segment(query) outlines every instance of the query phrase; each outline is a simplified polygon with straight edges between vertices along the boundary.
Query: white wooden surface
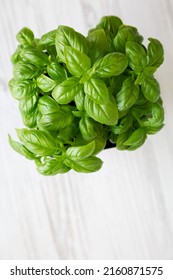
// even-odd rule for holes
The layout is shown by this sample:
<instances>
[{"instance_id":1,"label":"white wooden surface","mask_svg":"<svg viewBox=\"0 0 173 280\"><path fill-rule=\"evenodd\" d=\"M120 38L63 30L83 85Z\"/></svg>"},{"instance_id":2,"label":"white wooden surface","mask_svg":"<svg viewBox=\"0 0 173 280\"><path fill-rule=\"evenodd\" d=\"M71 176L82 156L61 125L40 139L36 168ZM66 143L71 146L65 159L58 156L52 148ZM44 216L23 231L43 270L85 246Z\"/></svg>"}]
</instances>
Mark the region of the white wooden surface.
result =
<instances>
[{"instance_id":1,"label":"white wooden surface","mask_svg":"<svg viewBox=\"0 0 173 280\"><path fill-rule=\"evenodd\" d=\"M173 259L173 2L169 0L51 0L0 0L0 259ZM24 26L30 27L38 37L61 24L69 25L86 35L88 29L95 25L102 16L111 14L120 16L126 24L137 26L141 34L146 38L155 37L161 40L165 49L165 64L158 70L157 77L161 86L166 116L164 129L154 136L150 136L144 146L135 152L121 152L113 149L101 152L101 157L104 161L104 165L101 171L93 174L78 174L74 172L53 177L43 177L36 172L34 164L16 153L9 147L6 134L10 133L14 136L14 128L23 126L18 110L18 104L10 95L7 84L12 75L10 57L16 46L15 34Z\"/></svg>"}]
</instances>

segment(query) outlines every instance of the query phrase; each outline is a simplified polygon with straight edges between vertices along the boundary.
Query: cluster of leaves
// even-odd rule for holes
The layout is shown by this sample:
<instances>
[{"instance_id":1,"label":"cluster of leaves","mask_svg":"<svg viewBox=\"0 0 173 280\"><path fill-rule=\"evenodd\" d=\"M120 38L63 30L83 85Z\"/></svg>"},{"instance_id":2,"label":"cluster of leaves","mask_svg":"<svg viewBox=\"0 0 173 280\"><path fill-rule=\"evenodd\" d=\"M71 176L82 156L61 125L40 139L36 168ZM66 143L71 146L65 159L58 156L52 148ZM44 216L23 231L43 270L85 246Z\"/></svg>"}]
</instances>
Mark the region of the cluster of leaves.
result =
<instances>
[{"instance_id":1,"label":"cluster of leaves","mask_svg":"<svg viewBox=\"0 0 173 280\"><path fill-rule=\"evenodd\" d=\"M101 169L102 161L95 155L105 148L107 141L112 142L119 150L135 150L143 144L148 134L154 134L162 128L164 119L164 112L160 95L160 89L158 81L154 78L154 73L163 62L163 47L157 39L149 38L149 43L147 48L142 44L143 38L133 26L124 25L119 17L111 16L105 16L95 28L91 29L86 37L67 26L60 25L57 29L44 34L40 39L35 38L33 32L25 27L16 36L19 44L11 59L13 64L13 79L8 83L12 96L19 101L19 108L26 128L16 130L21 142L16 142L9 135L9 141L13 149L36 163L37 168L40 173L46 175L54 175L58 173L64 173L72 169L78 172L93 172Z\"/></svg>"}]
</instances>

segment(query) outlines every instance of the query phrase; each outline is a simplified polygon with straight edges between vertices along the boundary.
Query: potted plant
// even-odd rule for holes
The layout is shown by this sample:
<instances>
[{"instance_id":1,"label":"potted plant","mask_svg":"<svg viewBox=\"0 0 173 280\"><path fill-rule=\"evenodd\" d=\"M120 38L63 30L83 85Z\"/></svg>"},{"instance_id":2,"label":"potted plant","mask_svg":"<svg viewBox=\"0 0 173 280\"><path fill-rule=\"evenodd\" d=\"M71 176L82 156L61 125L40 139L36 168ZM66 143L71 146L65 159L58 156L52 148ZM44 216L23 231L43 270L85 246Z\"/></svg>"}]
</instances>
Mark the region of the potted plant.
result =
<instances>
[{"instance_id":1,"label":"potted plant","mask_svg":"<svg viewBox=\"0 0 173 280\"><path fill-rule=\"evenodd\" d=\"M95 28L89 30L87 38L70 27L61 25L56 29L45 34L39 39L35 38L33 32L25 27L17 34L18 46L11 58L13 65L13 77L9 84L12 96L19 101L19 108L24 124L27 128L17 129L17 135L21 142L17 142L9 136L9 142L14 150L31 160L35 161L38 171L44 175L53 175L67 172L72 169L78 172L93 172L101 169L102 161L96 155L110 144L120 150L135 150L143 144L149 134L157 133L163 127L164 111L160 94L160 86L154 75L158 67L163 63L164 57L163 47L157 39L150 38L147 48L142 44L143 38L135 27L123 24L120 18L113 16L105 16Z\"/></svg>"}]
</instances>

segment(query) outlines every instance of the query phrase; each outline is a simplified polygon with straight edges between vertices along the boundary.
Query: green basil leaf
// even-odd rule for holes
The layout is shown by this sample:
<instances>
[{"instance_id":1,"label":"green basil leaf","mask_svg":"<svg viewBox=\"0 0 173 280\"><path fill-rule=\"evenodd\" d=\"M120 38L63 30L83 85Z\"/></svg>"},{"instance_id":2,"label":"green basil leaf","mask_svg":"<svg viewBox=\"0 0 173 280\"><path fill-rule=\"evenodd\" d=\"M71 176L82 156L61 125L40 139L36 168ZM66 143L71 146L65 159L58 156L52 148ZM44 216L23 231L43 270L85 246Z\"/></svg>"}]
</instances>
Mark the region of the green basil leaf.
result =
<instances>
[{"instance_id":1,"label":"green basil leaf","mask_svg":"<svg viewBox=\"0 0 173 280\"><path fill-rule=\"evenodd\" d=\"M135 81L135 85L142 84L142 83L146 78L146 77L150 76L149 77L153 76L154 72L158 69L155 67L147 67L142 71L144 72L139 73L136 80Z\"/></svg>"},{"instance_id":2,"label":"green basil leaf","mask_svg":"<svg viewBox=\"0 0 173 280\"><path fill-rule=\"evenodd\" d=\"M157 67L150 66L152 67L148 66L143 70L144 77L145 76L152 76L157 69Z\"/></svg>"},{"instance_id":3,"label":"green basil leaf","mask_svg":"<svg viewBox=\"0 0 173 280\"><path fill-rule=\"evenodd\" d=\"M85 94L83 89L82 87L74 97L74 102L75 100L76 107L79 111L83 111L84 109L84 102Z\"/></svg>"},{"instance_id":4,"label":"green basil leaf","mask_svg":"<svg viewBox=\"0 0 173 280\"><path fill-rule=\"evenodd\" d=\"M84 90L87 95L95 102L99 104L104 104L108 102L109 98L109 93L106 85L104 81L100 79L96 78L91 78L91 79L85 82L84 85Z\"/></svg>"},{"instance_id":5,"label":"green basil leaf","mask_svg":"<svg viewBox=\"0 0 173 280\"><path fill-rule=\"evenodd\" d=\"M105 127L105 125L94 121L96 134L97 136L95 137L99 137L107 139L108 135L108 130L106 125ZM112 97L111 98L112 100Z\"/></svg>"},{"instance_id":6,"label":"green basil leaf","mask_svg":"<svg viewBox=\"0 0 173 280\"><path fill-rule=\"evenodd\" d=\"M139 95L137 100L135 104L138 105L144 105L145 107L145 105L148 101L144 96L142 92L141 87L139 89ZM136 85L136 82L135 83Z\"/></svg>"},{"instance_id":7,"label":"green basil leaf","mask_svg":"<svg viewBox=\"0 0 173 280\"><path fill-rule=\"evenodd\" d=\"M17 33L16 38L18 42L22 45L31 45L33 43L34 39L34 35L33 33L29 28L25 27L23 28Z\"/></svg>"},{"instance_id":8,"label":"green basil leaf","mask_svg":"<svg viewBox=\"0 0 173 280\"><path fill-rule=\"evenodd\" d=\"M151 109L148 103L150 102L148 100L146 103L142 105L138 105L136 104L131 108L130 112L133 117L139 122L141 118L142 119L146 119L148 115L152 114L151 113Z\"/></svg>"},{"instance_id":9,"label":"green basil leaf","mask_svg":"<svg viewBox=\"0 0 173 280\"><path fill-rule=\"evenodd\" d=\"M121 75L117 76L113 76L109 78L110 88L114 97L116 97L117 93L122 89L122 85L126 78L127 78L126 74L125 76L123 72Z\"/></svg>"},{"instance_id":10,"label":"green basil leaf","mask_svg":"<svg viewBox=\"0 0 173 280\"><path fill-rule=\"evenodd\" d=\"M152 102L156 102L158 99L160 95L160 87L158 81L153 77L147 76L143 82L142 81L141 89L146 99Z\"/></svg>"},{"instance_id":11,"label":"green basil leaf","mask_svg":"<svg viewBox=\"0 0 173 280\"><path fill-rule=\"evenodd\" d=\"M143 71L147 64L147 57L146 52L144 48L141 44L132 41L128 41L125 48L126 50L126 54L129 60L129 65L137 74Z\"/></svg>"},{"instance_id":12,"label":"green basil leaf","mask_svg":"<svg viewBox=\"0 0 173 280\"><path fill-rule=\"evenodd\" d=\"M121 19L119 17L113 16L105 16L101 18L100 23L95 27L98 28L103 28L103 29L108 31L112 33L115 37L121 25L123 24Z\"/></svg>"},{"instance_id":13,"label":"green basil leaf","mask_svg":"<svg viewBox=\"0 0 173 280\"><path fill-rule=\"evenodd\" d=\"M37 79L37 86L44 92L48 92L52 90L57 84L56 82L45 75L41 74Z\"/></svg>"},{"instance_id":14,"label":"green basil leaf","mask_svg":"<svg viewBox=\"0 0 173 280\"><path fill-rule=\"evenodd\" d=\"M76 94L81 90L83 86L80 84L79 83L79 78L77 77L71 77L67 79L60 84L55 87L52 93L53 98L60 104L66 104L71 102Z\"/></svg>"},{"instance_id":15,"label":"green basil leaf","mask_svg":"<svg viewBox=\"0 0 173 280\"><path fill-rule=\"evenodd\" d=\"M159 127L163 125L164 117L164 110L162 106L162 105L157 102L158 103L153 103L151 104L150 113L149 112L147 117L146 115L146 118L142 121L142 125L146 127Z\"/></svg>"},{"instance_id":16,"label":"green basil leaf","mask_svg":"<svg viewBox=\"0 0 173 280\"><path fill-rule=\"evenodd\" d=\"M104 149L106 145L106 139L105 139L102 137L97 136L97 137L94 138L95 144L95 149L93 155L95 155L102 151Z\"/></svg>"},{"instance_id":17,"label":"green basil leaf","mask_svg":"<svg viewBox=\"0 0 173 280\"><path fill-rule=\"evenodd\" d=\"M32 82L34 81L28 80L23 80L15 82L14 82L12 86L11 87L11 92L12 96L18 100L30 98L33 96L35 96L37 92L37 89L35 83Z\"/></svg>"},{"instance_id":18,"label":"green basil leaf","mask_svg":"<svg viewBox=\"0 0 173 280\"><path fill-rule=\"evenodd\" d=\"M36 94L30 97L31 98L21 99L19 102L19 109L21 113L27 114L31 114L35 109L37 105L38 99L38 94Z\"/></svg>"},{"instance_id":19,"label":"green basil leaf","mask_svg":"<svg viewBox=\"0 0 173 280\"><path fill-rule=\"evenodd\" d=\"M139 34L137 29L135 27L126 25L122 25L119 29L117 34L114 40L114 44L116 51L123 52L125 52L125 47L127 42L129 41L138 42L136 43L141 43L143 41L143 37Z\"/></svg>"},{"instance_id":20,"label":"green basil leaf","mask_svg":"<svg viewBox=\"0 0 173 280\"><path fill-rule=\"evenodd\" d=\"M147 136L146 131L146 129L144 128L139 128L135 130L132 134L123 144L123 145L128 146L130 147L127 149L132 150L137 149L139 147L145 142Z\"/></svg>"},{"instance_id":21,"label":"green basil leaf","mask_svg":"<svg viewBox=\"0 0 173 280\"><path fill-rule=\"evenodd\" d=\"M53 137L48 133L44 131L32 129L17 129L17 134L20 140L28 150L37 155L43 156L47 156L55 154L57 150L57 144Z\"/></svg>"},{"instance_id":22,"label":"green basil leaf","mask_svg":"<svg viewBox=\"0 0 173 280\"><path fill-rule=\"evenodd\" d=\"M124 118L122 117L126 116L129 111L129 109L126 110L117 112L119 113L119 119ZM131 108L130 112L132 110ZM132 106L132 108L133 108L133 107Z\"/></svg>"},{"instance_id":23,"label":"green basil leaf","mask_svg":"<svg viewBox=\"0 0 173 280\"><path fill-rule=\"evenodd\" d=\"M93 28L89 30L88 35L89 37L91 33L91 37L93 32L94 35L94 33L96 34L98 34L94 32L98 31L99 33L99 30L103 30L106 36L107 45L107 49L106 52L109 53L114 52L115 50L115 48L113 42L114 37L115 37L112 32L107 29L105 29L102 27L98 25L98 27L97 28ZM101 51L101 46L99 46L98 47ZM90 51L90 43L89 45L89 53ZM92 54L90 54L91 56L92 58ZM94 62L93 60L92 63Z\"/></svg>"},{"instance_id":24,"label":"green basil leaf","mask_svg":"<svg viewBox=\"0 0 173 280\"><path fill-rule=\"evenodd\" d=\"M117 76L113 76L109 78L109 81L110 87L115 88L119 88L120 90L124 81L127 77L128 76L124 75L124 73L121 74Z\"/></svg>"},{"instance_id":25,"label":"green basil leaf","mask_svg":"<svg viewBox=\"0 0 173 280\"><path fill-rule=\"evenodd\" d=\"M86 116L83 116L80 121L79 124L79 128L82 135L85 140L88 141L92 140L95 136L96 138L95 122L90 118Z\"/></svg>"},{"instance_id":26,"label":"green basil leaf","mask_svg":"<svg viewBox=\"0 0 173 280\"><path fill-rule=\"evenodd\" d=\"M125 132L118 135L116 141L116 148L119 150L125 150L129 148L123 144L125 143L125 142L130 136L133 132L131 128L129 130L125 131Z\"/></svg>"},{"instance_id":27,"label":"green basil leaf","mask_svg":"<svg viewBox=\"0 0 173 280\"><path fill-rule=\"evenodd\" d=\"M62 174L67 172L71 169L70 168L66 166L63 162L63 158L60 156L55 158L51 157L44 157L40 159L42 160L35 160L36 166L37 166L37 170L43 175L48 176L52 176L58 174Z\"/></svg>"},{"instance_id":28,"label":"green basil leaf","mask_svg":"<svg viewBox=\"0 0 173 280\"><path fill-rule=\"evenodd\" d=\"M87 144L87 145L76 147L71 147L67 149L66 154L71 160L76 161L84 159L90 157L93 153L95 149L95 141L93 141Z\"/></svg>"},{"instance_id":29,"label":"green basil leaf","mask_svg":"<svg viewBox=\"0 0 173 280\"><path fill-rule=\"evenodd\" d=\"M118 114L117 105L115 100L113 96L110 95L109 101L105 104L98 104L94 102L86 95L85 97L85 101L84 103L85 109L89 116L100 123L108 125L116 125L116 124L118 120Z\"/></svg>"},{"instance_id":30,"label":"green basil leaf","mask_svg":"<svg viewBox=\"0 0 173 280\"><path fill-rule=\"evenodd\" d=\"M159 100L158 98L157 103L161 105L162 107L163 105L163 101L161 97L159 97Z\"/></svg>"},{"instance_id":31,"label":"green basil leaf","mask_svg":"<svg viewBox=\"0 0 173 280\"><path fill-rule=\"evenodd\" d=\"M83 146L88 144L90 142L85 140L84 139L80 133L78 133L76 138L74 139L73 143L73 147Z\"/></svg>"},{"instance_id":32,"label":"green basil leaf","mask_svg":"<svg viewBox=\"0 0 173 280\"><path fill-rule=\"evenodd\" d=\"M120 53L109 53L102 58L97 61L93 66L94 73L99 77L104 78L108 78L112 76L120 75L126 68L128 64L128 60L126 56L124 54Z\"/></svg>"},{"instance_id":33,"label":"green basil leaf","mask_svg":"<svg viewBox=\"0 0 173 280\"><path fill-rule=\"evenodd\" d=\"M20 80L18 81L24 80L31 79L38 76L40 73L42 71L33 65L27 62L20 61L16 63L13 68L13 76L15 80Z\"/></svg>"},{"instance_id":34,"label":"green basil leaf","mask_svg":"<svg viewBox=\"0 0 173 280\"><path fill-rule=\"evenodd\" d=\"M72 107L67 105L63 105L65 106L61 106L61 108L56 112L54 112L47 114L41 116L38 123L38 127L45 130L60 130L72 124L74 117L73 113L72 112Z\"/></svg>"},{"instance_id":35,"label":"green basil leaf","mask_svg":"<svg viewBox=\"0 0 173 280\"><path fill-rule=\"evenodd\" d=\"M23 99L22 98L19 102L19 109L22 116L23 123L24 123L26 127L32 128L36 127L37 123L37 118L38 114L37 107L38 98L38 94L36 94L29 98Z\"/></svg>"},{"instance_id":36,"label":"green basil leaf","mask_svg":"<svg viewBox=\"0 0 173 280\"><path fill-rule=\"evenodd\" d=\"M63 128L64 129L59 130L58 135L58 137L64 141L65 142L74 141L74 140L78 134L79 132L79 127L78 129L79 124L78 120L74 119L73 118L73 122L70 125Z\"/></svg>"},{"instance_id":37,"label":"green basil leaf","mask_svg":"<svg viewBox=\"0 0 173 280\"><path fill-rule=\"evenodd\" d=\"M38 67L43 67L48 65L49 64L49 60L47 55L44 53L33 47L28 47L26 48L25 48L21 51L20 56L24 59L28 61L34 65Z\"/></svg>"},{"instance_id":38,"label":"green basil leaf","mask_svg":"<svg viewBox=\"0 0 173 280\"><path fill-rule=\"evenodd\" d=\"M97 127L99 127L99 131L99 132L95 133L98 135L93 139L95 142L95 149L92 155L95 155L102 151L106 145L106 136L104 135L101 136L101 134L105 134L101 132L104 130L104 129L102 125L97 123ZM88 140L84 140L81 134L78 134L78 137L75 138L73 144L73 146L79 146L86 145L88 144ZM100 131L101 130L102 128L102 131ZM91 142L91 139L90 140Z\"/></svg>"},{"instance_id":39,"label":"green basil leaf","mask_svg":"<svg viewBox=\"0 0 173 280\"><path fill-rule=\"evenodd\" d=\"M45 50L47 55L48 55L49 59L50 62L54 62L54 61L58 60L57 55L57 54L56 50L55 45L47 45L49 46L45 46Z\"/></svg>"},{"instance_id":40,"label":"green basil leaf","mask_svg":"<svg viewBox=\"0 0 173 280\"><path fill-rule=\"evenodd\" d=\"M110 132L108 141L110 141L108 142L106 142L106 144L110 142L111 144L113 145L114 144L116 145L113 147L116 147L117 136L119 135L112 133L114 132Z\"/></svg>"},{"instance_id":41,"label":"green basil leaf","mask_svg":"<svg viewBox=\"0 0 173 280\"><path fill-rule=\"evenodd\" d=\"M11 79L8 83L8 87L10 90L11 93L15 84L15 80L13 79Z\"/></svg>"},{"instance_id":42,"label":"green basil leaf","mask_svg":"<svg viewBox=\"0 0 173 280\"><path fill-rule=\"evenodd\" d=\"M116 52L115 51L115 47L113 42L114 38L114 37L113 33L107 30L105 30L107 40L108 44L108 53Z\"/></svg>"},{"instance_id":43,"label":"green basil leaf","mask_svg":"<svg viewBox=\"0 0 173 280\"><path fill-rule=\"evenodd\" d=\"M89 56L91 60L92 64L98 59L105 55L108 49L108 43L106 35L104 30L102 29L96 29L88 35L86 39L87 39L89 47Z\"/></svg>"},{"instance_id":44,"label":"green basil leaf","mask_svg":"<svg viewBox=\"0 0 173 280\"><path fill-rule=\"evenodd\" d=\"M78 118L79 118L83 117L84 113L83 111L79 111L75 110L76 111L72 111L73 115Z\"/></svg>"},{"instance_id":45,"label":"green basil leaf","mask_svg":"<svg viewBox=\"0 0 173 280\"><path fill-rule=\"evenodd\" d=\"M22 119L25 126L29 128L35 128L37 126L38 112L37 108L36 108L31 112L33 113L28 114L24 112L21 111Z\"/></svg>"},{"instance_id":46,"label":"green basil leaf","mask_svg":"<svg viewBox=\"0 0 173 280\"><path fill-rule=\"evenodd\" d=\"M91 61L89 57L85 54L71 47L66 47L64 48L65 60L66 64L69 71L72 75L76 76L80 76L85 74L88 69L90 69L91 65Z\"/></svg>"},{"instance_id":47,"label":"green basil leaf","mask_svg":"<svg viewBox=\"0 0 173 280\"><path fill-rule=\"evenodd\" d=\"M102 166L103 163L101 159L96 157L97 156L91 156L91 157L76 161L72 161L71 159L66 159L64 163L74 170L78 172L82 172L86 173L95 172L99 170Z\"/></svg>"},{"instance_id":48,"label":"green basil leaf","mask_svg":"<svg viewBox=\"0 0 173 280\"><path fill-rule=\"evenodd\" d=\"M164 124L162 124L162 125L154 127L146 127L146 130L147 134L151 134L151 135L156 133L160 131L164 126Z\"/></svg>"},{"instance_id":49,"label":"green basil leaf","mask_svg":"<svg viewBox=\"0 0 173 280\"><path fill-rule=\"evenodd\" d=\"M28 159L32 160L35 159L35 155L28 150L24 145L19 142L16 141L12 139L10 135L8 135L9 144L10 144L13 149L14 150L18 153L24 156Z\"/></svg>"},{"instance_id":50,"label":"green basil leaf","mask_svg":"<svg viewBox=\"0 0 173 280\"><path fill-rule=\"evenodd\" d=\"M111 127L111 131L115 134L121 134L128 130L131 126L132 128L133 121L133 117L129 114L126 115L126 116L119 120L121 121L117 124L119 125L113 126Z\"/></svg>"},{"instance_id":51,"label":"green basil leaf","mask_svg":"<svg viewBox=\"0 0 173 280\"><path fill-rule=\"evenodd\" d=\"M53 62L47 66L47 72L50 77L54 80L55 80L57 84L59 84L64 81L67 77L67 73L65 69L58 63L57 62Z\"/></svg>"},{"instance_id":52,"label":"green basil leaf","mask_svg":"<svg viewBox=\"0 0 173 280\"><path fill-rule=\"evenodd\" d=\"M75 31L74 29L67 26L60 25L57 30L55 40L56 48L58 56L59 57L61 61L65 62L64 49L65 46L69 46L72 47L80 52L87 54L88 53L88 49L87 42L84 36L81 34Z\"/></svg>"},{"instance_id":53,"label":"green basil leaf","mask_svg":"<svg viewBox=\"0 0 173 280\"><path fill-rule=\"evenodd\" d=\"M40 97L38 101L38 110L39 110L41 114L46 114L44 115L52 113L59 111L60 107L58 103L52 98L49 96L42 96L44 97Z\"/></svg>"},{"instance_id":54,"label":"green basil leaf","mask_svg":"<svg viewBox=\"0 0 173 280\"><path fill-rule=\"evenodd\" d=\"M14 53L12 54L10 59L11 59L12 64L15 64L21 60L20 54L21 50L21 46L18 46Z\"/></svg>"},{"instance_id":55,"label":"green basil leaf","mask_svg":"<svg viewBox=\"0 0 173 280\"><path fill-rule=\"evenodd\" d=\"M164 60L164 52L163 47L159 40L153 38L149 38L150 43L149 43L147 51L147 65L150 66L158 68L163 62Z\"/></svg>"},{"instance_id":56,"label":"green basil leaf","mask_svg":"<svg viewBox=\"0 0 173 280\"><path fill-rule=\"evenodd\" d=\"M118 109L119 111L123 111L128 109L134 105L138 98L139 92L139 86L134 84L132 77L128 77L123 83L123 85L121 91L117 94L116 98Z\"/></svg>"},{"instance_id":57,"label":"green basil leaf","mask_svg":"<svg viewBox=\"0 0 173 280\"><path fill-rule=\"evenodd\" d=\"M43 35L39 41L39 45L43 46L42 45L50 46L55 45L55 39L56 31L58 30L53 30L51 31L50 31Z\"/></svg>"}]
</instances>

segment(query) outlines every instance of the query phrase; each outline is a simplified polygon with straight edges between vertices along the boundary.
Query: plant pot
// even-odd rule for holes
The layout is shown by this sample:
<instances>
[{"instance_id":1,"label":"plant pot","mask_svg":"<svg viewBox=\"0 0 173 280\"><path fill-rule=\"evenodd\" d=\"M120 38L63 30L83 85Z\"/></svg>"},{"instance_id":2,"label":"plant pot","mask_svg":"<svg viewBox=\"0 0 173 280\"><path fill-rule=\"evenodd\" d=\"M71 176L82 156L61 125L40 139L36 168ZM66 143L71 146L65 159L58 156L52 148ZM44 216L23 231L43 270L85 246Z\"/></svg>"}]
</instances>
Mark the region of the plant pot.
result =
<instances>
[{"instance_id":1,"label":"plant pot","mask_svg":"<svg viewBox=\"0 0 173 280\"><path fill-rule=\"evenodd\" d=\"M108 142L107 140L106 145L104 149L115 148L116 146L116 144L109 141Z\"/></svg>"}]
</instances>

